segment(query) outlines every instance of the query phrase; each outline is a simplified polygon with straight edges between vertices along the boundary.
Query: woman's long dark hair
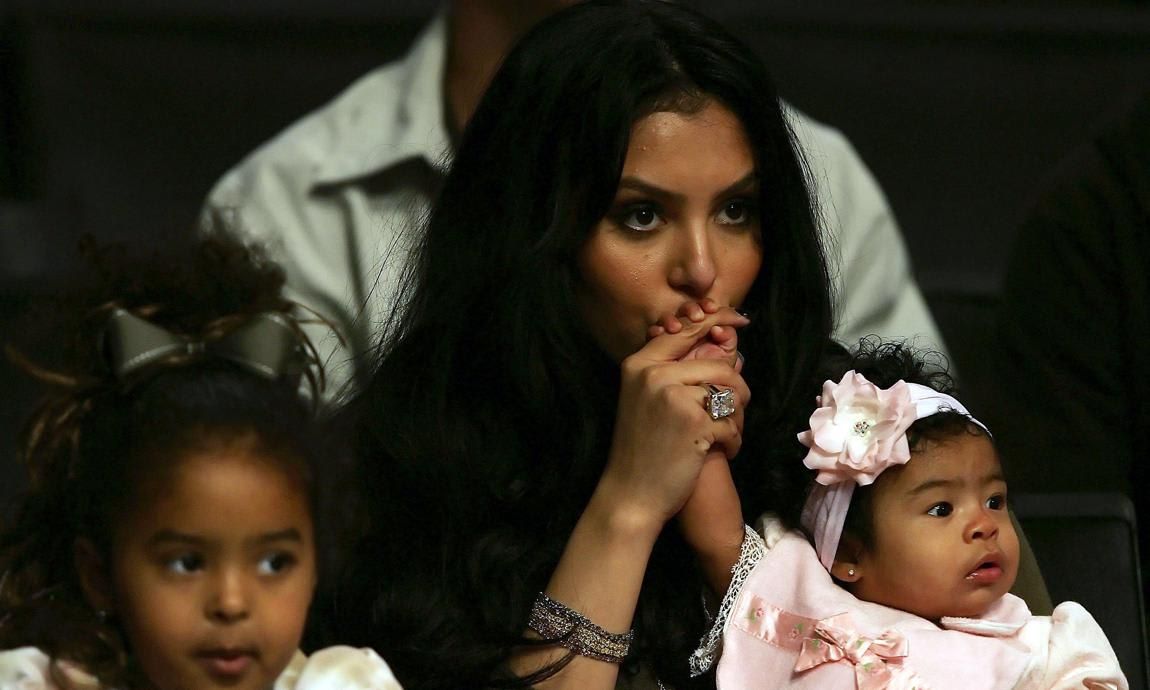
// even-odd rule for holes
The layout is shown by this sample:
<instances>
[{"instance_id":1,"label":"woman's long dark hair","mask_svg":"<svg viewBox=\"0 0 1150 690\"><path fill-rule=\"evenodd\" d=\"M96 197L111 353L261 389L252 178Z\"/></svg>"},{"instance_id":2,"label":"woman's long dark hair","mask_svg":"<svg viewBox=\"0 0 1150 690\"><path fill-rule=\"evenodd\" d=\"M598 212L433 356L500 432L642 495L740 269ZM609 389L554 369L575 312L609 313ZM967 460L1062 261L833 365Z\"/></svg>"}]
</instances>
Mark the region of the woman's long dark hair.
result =
<instances>
[{"instance_id":1,"label":"woman's long dark hair","mask_svg":"<svg viewBox=\"0 0 1150 690\"><path fill-rule=\"evenodd\" d=\"M668 2L638 1L581 3L539 24L510 54L467 127L403 289L407 302L384 336L373 378L345 413L361 468L370 528L333 600L334 627L344 642L373 646L391 663L406 688L449 688L516 684L499 673L522 636L530 605L547 581L606 464L619 385L618 369L588 335L575 300L581 278L574 259L615 196L633 122L657 110L692 111L710 99L733 112L742 123L760 175L763 266L743 306L753 323L739 333L748 363L743 373L755 394L746 418L745 444L733 468L748 520L781 502L801 500L800 447L795 439L831 326L829 283L804 169L768 75L751 51L714 22ZM686 661L707 626L701 598L705 583L679 533L666 528L651 558L636 615L634 659L672 687L690 687Z\"/></svg>"}]
</instances>

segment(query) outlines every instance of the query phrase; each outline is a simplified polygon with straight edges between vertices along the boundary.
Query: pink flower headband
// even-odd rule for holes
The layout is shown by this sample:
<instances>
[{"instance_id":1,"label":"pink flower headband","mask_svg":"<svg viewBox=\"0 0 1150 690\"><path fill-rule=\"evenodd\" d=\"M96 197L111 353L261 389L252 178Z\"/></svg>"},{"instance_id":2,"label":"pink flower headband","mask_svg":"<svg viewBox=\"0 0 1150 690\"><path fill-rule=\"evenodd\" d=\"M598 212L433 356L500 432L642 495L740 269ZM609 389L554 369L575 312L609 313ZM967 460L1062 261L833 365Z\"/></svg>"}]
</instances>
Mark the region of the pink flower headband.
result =
<instances>
[{"instance_id":1,"label":"pink flower headband","mask_svg":"<svg viewBox=\"0 0 1150 690\"><path fill-rule=\"evenodd\" d=\"M990 434L985 425L973 418L962 404L951 396L922 385L900 381L887 389L881 389L856 371L845 372L839 384L827 379L817 400L818 407L810 417L810 429L799 434L798 440L810 449L803 462L806 467L818 471L815 485L808 497L801 516L801 524L813 536L819 560L829 571L834 561L854 487L869 485L887 468L905 463L911 458L906 431L917 420L945 411L958 412Z\"/></svg>"}]
</instances>

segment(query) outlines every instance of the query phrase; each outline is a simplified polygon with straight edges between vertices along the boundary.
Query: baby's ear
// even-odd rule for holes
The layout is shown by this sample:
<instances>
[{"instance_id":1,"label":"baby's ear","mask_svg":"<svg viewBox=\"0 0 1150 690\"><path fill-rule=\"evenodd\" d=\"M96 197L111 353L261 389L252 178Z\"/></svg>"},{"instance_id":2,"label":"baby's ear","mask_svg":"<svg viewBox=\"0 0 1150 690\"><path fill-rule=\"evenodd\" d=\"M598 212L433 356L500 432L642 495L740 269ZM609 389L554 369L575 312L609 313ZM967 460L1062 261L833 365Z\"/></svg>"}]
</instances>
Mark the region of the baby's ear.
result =
<instances>
[{"instance_id":1,"label":"baby's ear","mask_svg":"<svg viewBox=\"0 0 1150 690\"><path fill-rule=\"evenodd\" d=\"M74 544L73 551L74 566L86 600L95 611L111 613L115 610L108 565L104 556L94 543L89 538L77 538Z\"/></svg>"},{"instance_id":2,"label":"baby's ear","mask_svg":"<svg viewBox=\"0 0 1150 690\"><path fill-rule=\"evenodd\" d=\"M862 568L861 564L864 547L860 541L852 535L843 534L841 538L831 570L831 574L841 582L852 583L856 582L862 578Z\"/></svg>"}]
</instances>

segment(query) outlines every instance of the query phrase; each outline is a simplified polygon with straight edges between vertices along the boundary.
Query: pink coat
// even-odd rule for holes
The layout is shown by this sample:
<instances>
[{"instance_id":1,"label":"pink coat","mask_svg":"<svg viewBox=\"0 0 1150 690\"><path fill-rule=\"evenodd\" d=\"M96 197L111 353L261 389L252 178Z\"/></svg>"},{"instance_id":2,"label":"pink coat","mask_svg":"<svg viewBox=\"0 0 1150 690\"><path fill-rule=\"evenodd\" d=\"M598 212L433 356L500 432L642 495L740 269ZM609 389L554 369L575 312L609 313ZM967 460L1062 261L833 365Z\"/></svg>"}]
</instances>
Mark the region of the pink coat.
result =
<instances>
[{"instance_id":1,"label":"pink coat","mask_svg":"<svg viewBox=\"0 0 1150 690\"><path fill-rule=\"evenodd\" d=\"M1050 617L1032 616L1023 601L1009 593L979 619L944 618L937 624L909 613L858 599L833 583L807 540L789 531L760 560L739 592L724 631L717 673L718 690L746 688L876 689L962 690L1076 688L1127 690L1128 686L1106 637L1089 613L1073 601L1060 605Z\"/></svg>"}]
</instances>

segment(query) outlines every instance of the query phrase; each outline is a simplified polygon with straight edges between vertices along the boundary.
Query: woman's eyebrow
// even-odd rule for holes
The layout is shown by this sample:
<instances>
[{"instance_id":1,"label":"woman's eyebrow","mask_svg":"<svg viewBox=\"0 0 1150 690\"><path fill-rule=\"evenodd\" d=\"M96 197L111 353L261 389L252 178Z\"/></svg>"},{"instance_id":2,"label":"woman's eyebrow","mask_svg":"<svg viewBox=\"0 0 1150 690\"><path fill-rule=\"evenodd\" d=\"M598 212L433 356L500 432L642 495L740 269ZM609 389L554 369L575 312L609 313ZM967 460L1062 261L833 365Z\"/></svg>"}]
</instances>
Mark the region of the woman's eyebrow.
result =
<instances>
[{"instance_id":1,"label":"woman's eyebrow","mask_svg":"<svg viewBox=\"0 0 1150 690\"><path fill-rule=\"evenodd\" d=\"M633 190L658 199L680 203L685 200L685 195L680 193L664 189L632 175L621 177L619 184L619 190L626 189ZM752 170L738 180L717 193L716 198L727 196L733 193L744 191L758 183L758 173Z\"/></svg>"},{"instance_id":2,"label":"woman's eyebrow","mask_svg":"<svg viewBox=\"0 0 1150 690\"><path fill-rule=\"evenodd\" d=\"M628 189L640 192L646 195L657 198L670 201L680 202L685 199L685 195L667 190L642 180L633 176L625 176L620 179L619 186L619 190Z\"/></svg>"},{"instance_id":3,"label":"woman's eyebrow","mask_svg":"<svg viewBox=\"0 0 1150 690\"><path fill-rule=\"evenodd\" d=\"M718 196L726 196L736 192L743 192L757 185L759 180L758 172L752 170L743 177L720 192Z\"/></svg>"}]
</instances>

